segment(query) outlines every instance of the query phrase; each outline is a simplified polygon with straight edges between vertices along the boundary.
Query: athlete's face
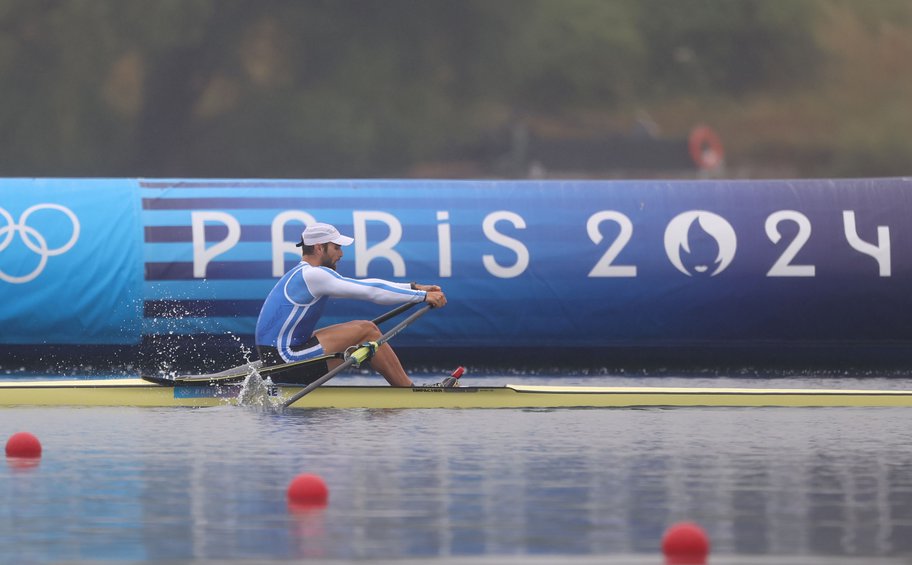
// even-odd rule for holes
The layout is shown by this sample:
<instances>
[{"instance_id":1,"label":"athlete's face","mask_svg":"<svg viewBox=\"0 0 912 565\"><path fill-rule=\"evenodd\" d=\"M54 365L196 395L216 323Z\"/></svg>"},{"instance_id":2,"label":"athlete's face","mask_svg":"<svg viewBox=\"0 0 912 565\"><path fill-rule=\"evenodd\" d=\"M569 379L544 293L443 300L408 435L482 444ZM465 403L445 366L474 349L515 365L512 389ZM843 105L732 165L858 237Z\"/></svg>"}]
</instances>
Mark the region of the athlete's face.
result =
<instances>
[{"instance_id":1,"label":"athlete's face","mask_svg":"<svg viewBox=\"0 0 912 565\"><path fill-rule=\"evenodd\" d=\"M323 245L323 254L321 258L321 265L334 270L336 269L336 263L343 257L343 252L340 245L333 243L328 243Z\"/></svg>"}]
</instances>

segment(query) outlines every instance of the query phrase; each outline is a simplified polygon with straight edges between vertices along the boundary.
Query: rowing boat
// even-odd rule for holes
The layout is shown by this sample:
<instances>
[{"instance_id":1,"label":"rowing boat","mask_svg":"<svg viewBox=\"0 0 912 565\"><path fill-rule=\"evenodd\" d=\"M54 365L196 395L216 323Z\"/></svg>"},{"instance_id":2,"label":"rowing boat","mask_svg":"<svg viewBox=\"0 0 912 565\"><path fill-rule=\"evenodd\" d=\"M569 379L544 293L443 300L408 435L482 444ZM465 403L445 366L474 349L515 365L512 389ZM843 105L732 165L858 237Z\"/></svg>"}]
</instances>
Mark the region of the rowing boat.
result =
<instances>
[{"instance_id":1,"label":"rowing boat","mask_svg":"<svg viewBox=\"0 0 912 565\"><path fill-rule=\"evenodd\" d=\"M912 407L912 390L884 390L716 388L538 386L509 384L502 386L468 386L453 388L426 387L400 388L385 386L323 386L296 401L292 408L461 408L560 408L583 407L599 408L723 406L732 407L820 407L893 406ZM216 385L165 386L137 378L114 379L44 380L35 381L13 380L0 382L0 406L133 406L156 407L204 407L237 404L243 384ZM265 387L266 400L277 407L302 390L301 386L272 385Z\"/></svg>"}]
</instances>

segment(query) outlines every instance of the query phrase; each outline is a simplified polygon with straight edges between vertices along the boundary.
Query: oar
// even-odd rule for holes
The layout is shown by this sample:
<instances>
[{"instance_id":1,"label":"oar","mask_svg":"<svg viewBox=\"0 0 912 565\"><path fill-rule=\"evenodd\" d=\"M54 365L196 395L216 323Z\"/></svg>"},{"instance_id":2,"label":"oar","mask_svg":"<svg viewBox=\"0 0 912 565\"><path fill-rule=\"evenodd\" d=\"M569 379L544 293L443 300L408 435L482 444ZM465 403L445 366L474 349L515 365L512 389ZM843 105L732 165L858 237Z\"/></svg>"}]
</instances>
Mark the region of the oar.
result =
<instances>
[{"instance_id":1,"label":"oar","mask_svg":"<svg viewBox=\"0 0 912 565\"><path fill-rule=\"evenodd\" d=\"M305 364L325 358L333 358L329 355L324 357L314 358L302 361L296 361L263 367L262 361L254 361L216 373L182 376L175 378L147 376L141 376L144 380L167 386L174 386L181 381L194 383L213 381L227 381L245 378L252 369L257 369L262 376L288 368L295 365ZM414 302L401 305L383 314L372 320L373 324L378 325L412 308L418 303Z\"/></svg>"},{"instance_id":2,"label":"oar","mask_svg":"<svg viewBox=\"0 0 912 565\"><path fill-rule=\"evenodd\" d=\"M409 325L427 312L432 306L427 305L414 313L381 336L378 340L361 345L351 353L345 361L303 389L283 403L283 407L287 407L314 390L344 370L354 365L359 365L371 357L373 353L378 348L398 334Z\"/></svg>"},{"instance_id":3,"label":"oar","mask_svg":"<svg viewBox=\"0 0 912 565\"><path fill-rule=\"evenodd\" d=\"M418 302L412 302L401 305L394 309L372 320L372 321L376 326L410 309L415 306Z\"/></svg>"}]
</instances>

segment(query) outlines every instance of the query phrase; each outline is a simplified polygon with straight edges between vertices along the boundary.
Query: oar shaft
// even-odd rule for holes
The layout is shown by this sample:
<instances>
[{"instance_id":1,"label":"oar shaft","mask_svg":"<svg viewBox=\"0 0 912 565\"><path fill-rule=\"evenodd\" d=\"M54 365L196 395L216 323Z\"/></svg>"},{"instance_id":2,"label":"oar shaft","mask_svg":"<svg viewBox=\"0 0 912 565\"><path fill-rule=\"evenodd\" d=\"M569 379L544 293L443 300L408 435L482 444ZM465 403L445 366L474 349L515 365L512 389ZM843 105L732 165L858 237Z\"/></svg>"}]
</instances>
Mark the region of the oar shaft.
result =
<instances>
[{"instance_id":1,"label":"oar shaft","mask_svg":"<svg viewBox=\"0 0 912 565\"><path fill-rule=\"evenodd\" d=\"M378 346L384 344L403 330L409 325L423 315L433 307L431 305L427 305L412 314L382 335L377 341Z\"/></svg>"},{"instance_id":2,"label":"oar shaft","mask_svg":"<svg viewBox=\"0 0 912 565\"><path fill-rule=\"evenodd\" d=\"M314 390L356 362L357 358L354 354L341 364L303 389L283 403L283 407L287 407ZM394 337L409 325L427 312L432 306L427 305L412 314L404 320L381 336L376 342L378 348Z\"/></svg>"},{"instance_id":3,"label":"oar shaft","mask_svg":"<svg viewBox=\"0 0 912 565\"><path fill-rule=\"evenodd\" d=\"M410 309L415 306L417 302L409 303L401 305L394 309L384 314L383 314L372 320L374 324L378 325Z\"/></svg>"},{"instance_id":4,"label":"oar shaft","mask_svg":"<svg viewBox=\"0 0 912 565\"><path fill-rule=\"evenodd\" d=\"M283 403L283 407L287 407L323 384L332 378L340 372L351 366L355 360L354 358L349 358L317 380L311 383L288 400Z\"/></svg>"}]
</instances>

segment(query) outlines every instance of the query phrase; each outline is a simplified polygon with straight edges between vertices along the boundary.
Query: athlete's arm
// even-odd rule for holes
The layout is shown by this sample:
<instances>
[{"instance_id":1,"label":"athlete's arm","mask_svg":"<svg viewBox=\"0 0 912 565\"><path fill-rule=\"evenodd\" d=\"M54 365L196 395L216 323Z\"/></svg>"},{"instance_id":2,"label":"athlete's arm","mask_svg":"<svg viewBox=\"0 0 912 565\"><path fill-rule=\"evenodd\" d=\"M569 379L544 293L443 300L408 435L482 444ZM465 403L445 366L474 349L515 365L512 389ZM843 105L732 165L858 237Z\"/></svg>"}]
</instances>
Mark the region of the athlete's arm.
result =
<instances>
[{"instance_id":1,"label":"athlete's arm","mask_svg":"<svg viewBox=\"0 0 912 565\"><path fill-rule=\"evenodd\" d=\"M396 283L377 278L363 279L353 279L345 277L330 269L323 267L308 268L302 273L309 289L316 296L327 296L363 300L386 305L392 305L413 302L421 302L425 300L427 292L422 290L412 290L410 283Z\"/></svg>"}]
</instances>

